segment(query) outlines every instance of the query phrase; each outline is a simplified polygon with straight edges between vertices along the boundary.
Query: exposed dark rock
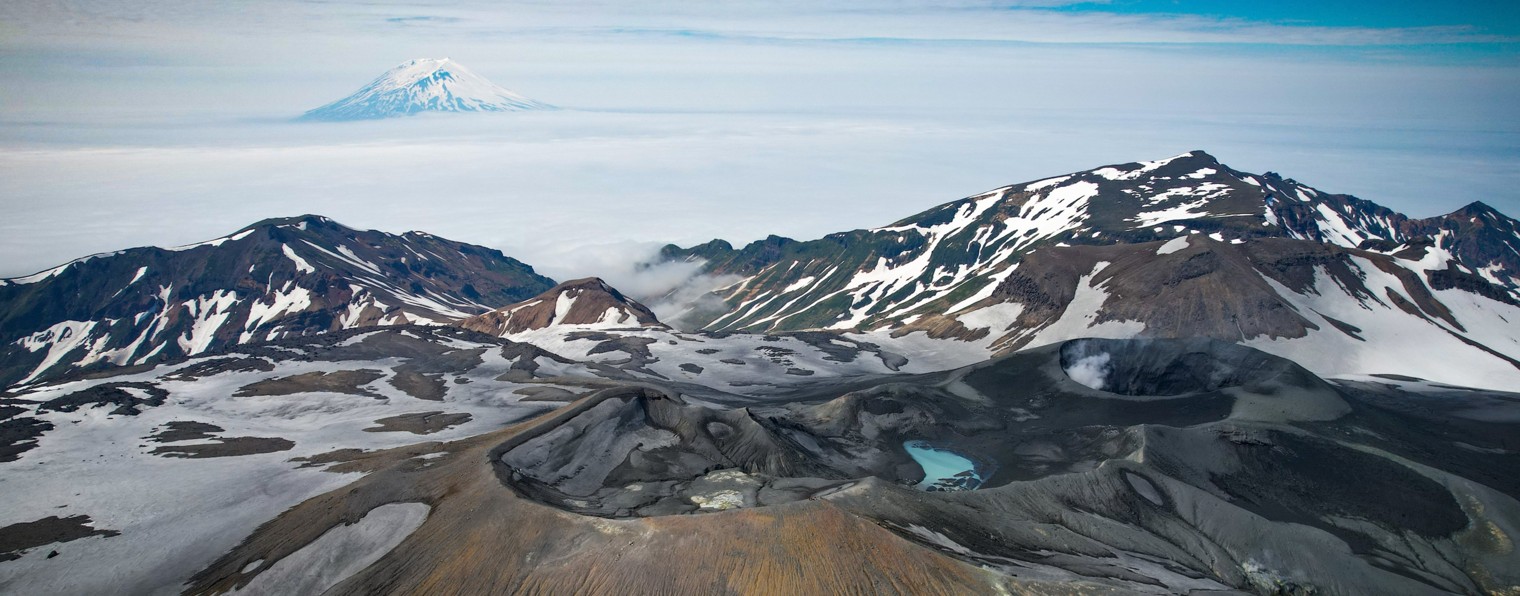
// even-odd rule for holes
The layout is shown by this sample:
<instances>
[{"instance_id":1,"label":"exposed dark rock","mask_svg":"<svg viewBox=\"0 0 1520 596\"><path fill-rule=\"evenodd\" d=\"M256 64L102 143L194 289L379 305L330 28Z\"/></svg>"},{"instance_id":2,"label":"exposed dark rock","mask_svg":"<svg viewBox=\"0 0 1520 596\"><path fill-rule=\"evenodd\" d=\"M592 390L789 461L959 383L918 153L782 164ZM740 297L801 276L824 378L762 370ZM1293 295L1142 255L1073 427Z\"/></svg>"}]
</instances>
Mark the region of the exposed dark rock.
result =
<instances>
[{"instance_id":1,"label":"exposed dark rock","mask_svg":"<svg viewBox=\"0 0 1520 596\"><path fill-rule=\"evenodd\" d=\"M214 434L224 432L224 429L215 425L196 421L172 421L167 423L156 433L144 438L152 442L164 443L212 438Z\"/></svg>"},{"instance_id":2,"label":"exposed dark rock","mask_svg":"<svg viewBox=\"0 0 1520 596\"><path fill-rule=\"evenodd\" d=\"M118 531L92 528L89 515L76 515L63 518L52 516L29 522L18 523L0 527L0 562L17 559L28 550L44 545L67 542L93 536L111 537L119 535Z\"/></svg>"},{"instance_id":3,"label":"exposed dark rock","mask_svg":"<svg viewBox=\"0 0 1520 596\"><path fill-rule=\"evenodd\" d=\"M382 372L366 369L360 370L344 370L329 372L318 371L254 382L239 389L234 395L239 397L254 396L286 395L313 392L331 392L380 398L380 395L362 387L384 376Z\"/></svg>"},{"instance_id":4,"label":"exposed dark rock","mask_svg":"<svg viewBox=\"0 0 1520 596\"><path fill-rule=\"evenodd\" d=\"M191 381L225 372L235 372L272 371L274 367L273 363L266 359L257 357L228 357L207 360L181 368L168 378Z\"/></svg>"},{"instance_id":5,"label":"exposed dark rock","mask_svg":"<svg viewBox=\"0 0 1520 596\"><path fill-rule=\"evenodd\" d=\"M286 451L294 447L294 443L286 439L275 437L218 437L215 442L183 445L167 445L156 448L149 453L166 457L195 459L242 456Z\"/></svg>"},{"instance_id":6,"label":"exposed dark rock","mask_svg":"<svg viewBox=\"0 0 1520 596\"><path fill-rule=\"evenodd\" d=\"M447 391L446 383L442 379L443 373L422 373L411 371L399 371L388 380L391 385L415 398L432 401L443 401Z\"/></svg>"},{"instance_id":7,"label":"exposed dark rock","mask_svg":"<svg viewBox=\"0 0 1520 596\"><path fill-rule=\"evenodd\" d=\"M11 417L0 421L0 463L18 460L21 454L36 447L38 439L47 432L53 430L53 424L44 420L30 417Z\"/></svg>"},{"instance_id":8,"label":"exposed dark rock","mask_svg":"<svg viewBox=\"0 0 1520 596\"><path fill-rule=\"evenodd\" d=\"M44 402L38 407L39 411L73 412L83 407L116 406L109 414L133 416L141 413L141 408L162 405L169 393L152 383L142 382L110 382L97 385Z\"/></svg>"},{"instance_id":9,"label":"exposed dark rock","mask_svg":"<svg viewBox=\"0 0 1520 596\"><path fill-rule=\"evenodd\" d=\"M432 434L469 421L473 417L467 413L446 413L438 411L399 415L380 419L375 421L379 426L363 429L367 432L407 432L420 435Z\"/></svg>"}]
</instances>

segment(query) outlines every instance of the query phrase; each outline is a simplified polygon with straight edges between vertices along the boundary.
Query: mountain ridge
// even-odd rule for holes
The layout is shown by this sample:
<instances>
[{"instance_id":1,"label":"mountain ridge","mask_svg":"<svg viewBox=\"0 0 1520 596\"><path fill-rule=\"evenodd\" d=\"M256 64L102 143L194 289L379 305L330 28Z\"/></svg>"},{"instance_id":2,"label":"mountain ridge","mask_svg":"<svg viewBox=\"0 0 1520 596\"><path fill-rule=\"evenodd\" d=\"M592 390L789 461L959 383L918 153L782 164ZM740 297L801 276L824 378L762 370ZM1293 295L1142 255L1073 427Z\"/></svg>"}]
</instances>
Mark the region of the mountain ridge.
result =
<instances>
[{"instance_id":1,"label":"mountain ridge","mask_svg":"<svg viewBox=\"0 0 1520 596\"><path fill-rule=\"evenodd\" d=\"M1259 175L1233 170L1200 150L1161 160L1113 165L999 188L933 207L883 227L834 233L808 242L772 236L738 248L719 240L686 249L667 244L658 260L698 262L706 274L734 276L738 281L711 292L709 309L676 323L683 328L719 332L775 333L819 329L949 339L973 343L998 354L1079 337L1206 337L1240 342L1294 359L1310 358L1324 374L1409 372L1448 382L1497 387L1520 382L1520 223L1482 204L1431 218L1413 219L1366 200L1318 190L1273 173ZM1445 356L1431 359L1420 354L1437 345Z\"/></svg>"},{"instance_id":2,"label":"mountain ridge","mask_svg":"<svg viewBox=\"0 0 1520 596\"><path fill-rule=\"evenodd\" d=\"M253 341L373 325L455 321L532 296L553 285L552 281L495 249L451 241L420 233L398 235L349 228L320 215L266 219L222 237L181 247L138 247L83 258L27 276L0 281L0 385L41 380L81 367L135 364L181 355L192 355Z\"/></svg>"},{"instance_id":3,"label":"mountain ridge","mask_svg":"<svg viewBox=\"0 0 1520 596\"><path fill-rule=\"evenodd\" d=\"M1258 175L1232 170L1201 150L1162 160L1114 165L1007 186L936 206L882 227L834 233L815 240L800 241L774 235L738 248L720 239L688 248L667 244L657 256L662 261L703 259L705 272L757 278L738 286L751 295L734 308L743 309L773 291L825 273L835 277L833 285L815 278L821 287L836 291L850 284L842 271L881 271L897 267L901 258L922 256L925 247L938 252L926 265L950 267L971 265L972 271L948 286L936 286L933 267L921 267L912 279L922 285L916 292L900 283L892 289L908 293L883 302L855 293L850 306L864 301L900 304L930 293L973 295L972 288L987 288L992 274L1027 251L1061 244L1088 245L1146 242L1170 239L1195 232L1234 242L1263 237L1288 237L1357 248L1372 240L1391 242L1389 249L1433 234L1467 264L1513 295L1520 287L1520 223L1488 207L1497 224L1478 229L1490 236L1480 240L1460 234L1452 214L1422 219L1410 218L1364 199L1319 191L1273 173ZM836 315L851 309L838 299L816 316L782 317L777 303L757 308L750 315L694 322L694 326L718 330L759 329L846 328L878 319L851 316L841 325ZM787 276L763 269L790 262ZM1104 187L1094 181L1137 182ZM934 228L956 223L965 220L937 234ZM773 318L782 325L758 327Z\"/></svg>"},{"instance_id":4,"label":"mountain ridge","mask_svg":"<svg viewBox=\"0 0 1520 596\"><path fill-rule=\"evenodd\" d=\"M266 219L219 238L175 248L137 248L85 257L32 275L0 281L0 382L37 381L88 366L134 364L281 337L363 326L415 323L466 326L501 337L532 331L543 338L573 330L674 325L717 333L850 332L881 340L987 356L1077 337L1205 336L1252 345L1291 358L1314 357L1323 373L1412 373L1451 383L1480 370L1476 384L1491 387L1520 378L1520 309L1511 254L1520 242L1517 222L1478 201L1444 216L1414 220L1363 199L1319 191L1273 173L1258 175L1232 170L1201 150L1161 160L1120 164L1003 187L933 207L880 228L840 232L805 242L773 235L740 248L718 239L688 249L667 245L660 259L702 261L700 271L739 280L710 294L675 321L662 322L640 304L595 277L556 285L498 250L448 241L423 232L359 232L318 215ZM1457 360L1417 357L1421 346L1439 346ZM592 299L563 301L568 289ZM1377 356L1380 349L1410 362Z\"/></svg>"}]
</instances>

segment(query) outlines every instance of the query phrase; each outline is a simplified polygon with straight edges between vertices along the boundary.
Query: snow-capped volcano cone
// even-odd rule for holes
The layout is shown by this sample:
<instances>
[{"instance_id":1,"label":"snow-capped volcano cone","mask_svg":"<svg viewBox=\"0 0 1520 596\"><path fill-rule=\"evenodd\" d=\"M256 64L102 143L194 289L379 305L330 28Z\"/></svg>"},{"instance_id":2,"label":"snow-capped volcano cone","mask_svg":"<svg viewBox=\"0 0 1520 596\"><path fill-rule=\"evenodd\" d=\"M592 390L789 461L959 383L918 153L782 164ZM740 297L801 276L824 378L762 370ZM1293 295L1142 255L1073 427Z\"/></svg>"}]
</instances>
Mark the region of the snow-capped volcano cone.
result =
<instances>
[{"instance_id":1,"label":"snow-capped volcano cone","mask_svg":"<svg viewBox=\"0 0 1520 596\"><path fill-rule=\"evenodd\" d=\"M426 112L494 112L555 109L551 105L535 101L498 86L448 58L410 60L392 69L349 96L305 113L300 119L334 121L388 118Z\"/></svg>"}]
</instances>

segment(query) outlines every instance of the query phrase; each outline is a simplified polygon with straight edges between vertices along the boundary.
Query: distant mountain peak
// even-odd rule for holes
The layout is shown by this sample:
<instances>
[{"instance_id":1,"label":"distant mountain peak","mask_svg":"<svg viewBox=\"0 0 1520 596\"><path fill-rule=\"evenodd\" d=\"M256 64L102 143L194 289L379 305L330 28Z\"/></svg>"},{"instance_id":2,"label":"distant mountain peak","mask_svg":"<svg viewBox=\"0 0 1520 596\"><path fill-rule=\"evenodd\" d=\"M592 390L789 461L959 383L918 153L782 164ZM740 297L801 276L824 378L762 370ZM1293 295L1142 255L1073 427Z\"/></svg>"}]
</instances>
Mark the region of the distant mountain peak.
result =
<instances>
[{"instance_id":1,"label":"distant mountain peak","mask_svg":"<svg viewBox=\"0 0 1520 596\"><path fill-rule=\"evenodd\" d=\"M305 113L301 120L340 121L375 119L412 115L424 112L498 112L555 109L551 105L529 99L497 85L447 57L410 60L391 69L351 95Z\"/></svg>"},{"instance_id":2,"label":"distant mountain peak","mask_svg":"<svg viewBox=\"0 0 1520 596\"><path fill-rule=\"evenodd\" d=\"M664 327L647 307L625 296L600 278L589 277L563 282L534 298L461 321L459 326L475 331L501 336L552 327L569 326L592 328Z\"/></svg>"},{"instance_id":3,"label":"distant mountain peak","mask_svg":"<svg viewBox=\"0 0 1520 596\"><path fill-rule=\"evenodd\" d=\"M252 343L350 328L403 324L446 324L537 295L555 283L495 249L461 243L429 235L396 235L374 230L356 230L316 214L266 219L226 236L175 248L140 247L83 258L24 278L0 279L0 386L49 380L78 371L112 365L135 365L207 353Z\"/></svg>"},{"instance_id":4,"label":"distant mountain peak","mask_svg":"<svg viewBox=\"0 0 1520 596\"><path fill-rule=\"evenodd\" d=\"M1508 218L1496 209L1489 205L1480 201L1474 201L1449 214L1449 216L1469 216L1473 217L1490 214L1501 217Z\"/></svg>"}]
</instances>

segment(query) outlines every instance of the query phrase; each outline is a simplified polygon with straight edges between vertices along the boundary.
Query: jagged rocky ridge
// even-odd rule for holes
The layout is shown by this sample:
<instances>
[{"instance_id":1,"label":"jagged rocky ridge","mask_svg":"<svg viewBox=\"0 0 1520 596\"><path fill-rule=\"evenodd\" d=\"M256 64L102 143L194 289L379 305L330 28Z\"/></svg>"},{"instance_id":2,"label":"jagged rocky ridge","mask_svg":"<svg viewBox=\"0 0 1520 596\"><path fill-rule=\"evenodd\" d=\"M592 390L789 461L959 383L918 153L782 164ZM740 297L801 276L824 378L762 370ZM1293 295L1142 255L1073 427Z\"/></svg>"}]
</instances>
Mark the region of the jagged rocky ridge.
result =
<instances>
[{"instance_id":1,"label":"jagged rocky ridge","mask_svg":"<svg viewBox=\"0 0 1520 596\"><path fill-rule=\"evenodd\" d=\"M1200 150L1168 159L1111 166L1002 188L942 205L882 228L839 233L805 243L774 236L737 249L720 240L689 248L665 247L661 259L701 261L707 273L738 276L741 280L713 293L727 307L689 315L682 326L721 331L770 332L801 329L879 330L901 335L917 332L978 342L997 353L1083 336L1206 336L1247 343L1312 364L1324 373L1385 372L1424 349L1454 355L1419 371L1451 382L1520 383L1520 309L1520 223L1478 202L1440 218L1412 219L1356 197L1326 193L1274 174L1256 175L1233 170Z\"/></svg>"},{"instance_id":2,"label":"jagged rocky ridge","mask_svg":"<svg viewBox=\"0 0 1520 596\"><path fill-rule=\"evenodd\" d=\"M400 235L350 229L322 216L264 220L223 238L177 248L144 247L90 256L26 277L0 280L0 386L44 380L81 369L140 364L215 351L245 343L358 327L412 323L447 324L537 295L554 282L494 249L455 242L416 231Z\"/></svg>"},{"instance_id":3,"label":"jagged rocky ridge","mask_svg":"<svg viewBox=\"0 0 1520 596\"><path fill-rule=\"evenodd\" d=\"M667 259L703 258L707 271L747 277L724 293L734 308L696 324L713 329L856 328L898 322L919 312L952 311L968 297L985 295L1022 256L1047 247L1144 243L1197 234L1236 243L1258 238L1302 239L1349 249L1365 248L1390 253L1403 246L1437 246L1485 281L1512 294L1520 284L1520 223L1478 202L1448 215L1418 221L1356 197L1325 193L1272 173L1257 175L1234 171L1200 150L1169 159L1112 166L1001 188L936 207L883 228L839 233L806 243L774 236L738 249L721 240L689 248L666 246L662 256Z\"/></svg>"}]
</instances>

